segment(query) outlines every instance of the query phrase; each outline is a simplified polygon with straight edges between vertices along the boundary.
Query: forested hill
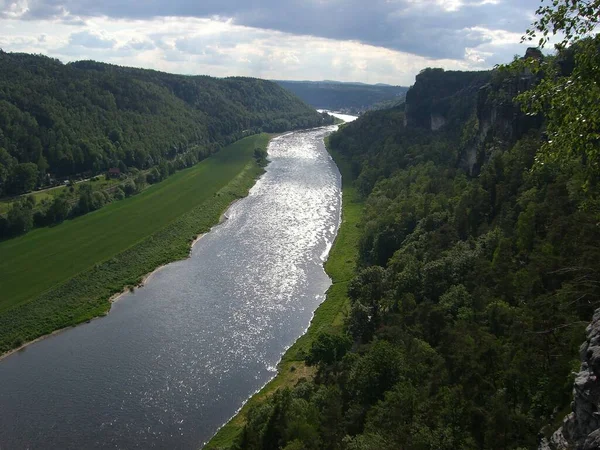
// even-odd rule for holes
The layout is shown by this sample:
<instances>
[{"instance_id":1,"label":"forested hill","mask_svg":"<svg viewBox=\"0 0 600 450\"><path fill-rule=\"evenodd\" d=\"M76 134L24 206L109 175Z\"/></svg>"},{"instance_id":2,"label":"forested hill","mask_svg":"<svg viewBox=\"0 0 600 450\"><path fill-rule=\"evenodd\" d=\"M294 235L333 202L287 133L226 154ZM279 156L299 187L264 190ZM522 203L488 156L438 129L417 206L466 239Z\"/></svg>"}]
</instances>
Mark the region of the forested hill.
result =
<instances>
[{"instance_id":1,"label":"forested hill","mask_svg":"<svg viewBox=\"0 0 600 450\"><path fill-rule=\"evenodd\" d=\"M315 378L276 393L267 403L251 409L237 449L363 449L533 449L559 426L572 401L573 373L580 365L579 345L586 340L584 330L600 303L598 271L600 232L597 209L585 203L598 198L598 183L585 183L590 173L597 177L596 163L571 153L573 159L546 158L541 149L553 116L525 117L516 102L517 94L545 85L531 71L514 68L474 74L435 70L423 72L407 96L408 115L400 108L367 113L331 136L330 147L352 165L356 186L364 201L357 273L348 288L348 313L342 334L334 328L320 332L305 360L318 368ZM586 361L576 382L577 401L555 448L598 448L596 444L581 445L589 433L600 434L597 414L599 393L597 343L599 313L582 356ZM566 83L569 73L563 73L557 83ZM539 62L539 56L525 62L530 66ZM546 73L551 73L556 62L551 60ZM587 120L599 119L591 113Z\"/></svg>"},{"instance_id":2,"label":"forested hill","mask_svg":"<svg viewBox=\"0 0 600 450\"><path fill-rule=\"evenodd\" d=\"M319 109L340 110L355 112L362 112L377 106L383 102L397 102L402 100L408 88L400 86L378 85L372 85L360 83L346 83L330 81L313 82L309 81L275 81L281 86L295 94L307 103Z\"/></svg>"},{"instance_id":3,"label":"forested hill","mask_svg":"<svg viewBox=\"0 0 600 450\"><path fill-rule=\"evenodd\" d=\"M38 55L0 52L0 189L0 194L16 194L43 183L49 176L62 178L84 173L98 173L112 167L132 167L144 169L185 152L191 144L201 146L209 153L221 145L258 131L276 132L320 125L333 119L319 114L291 93L272 82L248 78L233 78L219 79L206 76L185 76L116 66L89 61L64 64L57 60Z\"/></svg>"}]
</instances>

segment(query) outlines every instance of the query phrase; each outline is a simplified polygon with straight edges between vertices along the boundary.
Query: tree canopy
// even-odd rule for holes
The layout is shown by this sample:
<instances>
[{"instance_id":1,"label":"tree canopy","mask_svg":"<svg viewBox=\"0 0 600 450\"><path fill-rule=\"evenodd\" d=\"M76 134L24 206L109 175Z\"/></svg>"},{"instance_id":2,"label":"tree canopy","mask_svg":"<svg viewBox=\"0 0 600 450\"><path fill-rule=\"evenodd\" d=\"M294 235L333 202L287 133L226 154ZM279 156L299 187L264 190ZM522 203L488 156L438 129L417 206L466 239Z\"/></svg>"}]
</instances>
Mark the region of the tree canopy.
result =
<instances>
[{"instance_id":1,"label":"tree canopy","mask_svg":"<svg viewBox=\"0 0 600 450\"><path fill-rule=\"evenodd\" d=\"M219 79L206 76L184 76L86 61L64 64L57 60L38 55L0 52L0 191L0 195L17 194L48 183L50 178L67 178L85 173L96 174L113 167L145 169L182 155L192 146L202 146L210 152L243 136L261 131L276 132L331 123L332 119L317 113L292 94L274 83L257 79L238 77ZM30 173L34 165L37 171L35 181Z\"/></svg>"},{"instance_id":2,"label":"tree canopy","mask_svg":"<svg viewBox=\"0 0 600 450\"><path fill-rule=\"evenodd\" d=\"M528 69L543 76L540 83L530 90L519 96L518 100L523 106L525 111L531 114L542 114L546 120L546 130L548 137L544 142L538 157L538 166L552 161L560 163L563 167L572 164L581 164L586 171L581 186L588 196L587 206L599 207L600 200L597 196L596 184L600 173L600 34L595 33L600 22L600 0L556 0L549 4L543 3L537 11L538 18L522 39L535 42L545 48L555 39L556 56L539 60L531 60L514 65L518 68L526 64Z\"/></svg>"},{"instance_id":3,"label":"tree canopy","mask_svg":"<svg viewBox=\"0 0 600 450\"><path fill-rule=\"evenodd\" d=\"M252 409L238 447L244 449L274 448L295 449L509 449L536 448L541 434L552 432L558 424L557 411L569 410L573 386L573 370L580 366L578 348L585 338L584 329L600 302L598 263L600 259L598 215L588 202L598 198L600 107L598 84L600 80L599 37L593 33L600 17L599 1L556 0L538 10L539 18L527 35L544 46L552 33L563 33L556 57L519 59L506 70L495 71L483 95L472 95L468 76L429 69L423 72L407 96L406 112L399 108L365 114L330 137L330 146L352 165L355 186L365 200L361 229L359 267L348 288L348 314L342 336L319 335L305 362L319 365L315 380L304 380ZM432 99L463 99L461 108L444 111L452 125L432 132L428 120L438 103ZM475 176L460 169L461 155L473 144L484 148L485 158ZM511 106L520 103L528 113L542 116L543 121L531 121L517 133L504 133L518 117ZM480 110L487 107L497 120L492 120Z\"/></svg>"}]
</instances>

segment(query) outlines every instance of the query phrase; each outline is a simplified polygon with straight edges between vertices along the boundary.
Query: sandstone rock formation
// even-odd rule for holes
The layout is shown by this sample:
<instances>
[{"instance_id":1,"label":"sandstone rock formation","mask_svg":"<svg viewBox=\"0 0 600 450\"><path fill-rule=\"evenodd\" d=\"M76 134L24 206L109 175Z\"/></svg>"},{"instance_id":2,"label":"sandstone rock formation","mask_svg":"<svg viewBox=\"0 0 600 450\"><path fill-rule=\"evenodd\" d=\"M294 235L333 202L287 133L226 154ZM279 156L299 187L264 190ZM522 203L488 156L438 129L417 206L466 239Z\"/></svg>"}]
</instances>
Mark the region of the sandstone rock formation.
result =
<instances>
[{"instance_id":1,"label":"sandstone rock formation","mask_svg":"<svg viewBox=\"0 0 600 450\"><path fill-rule=\"evenodd\" d=\"M580 352L582 363L574 382L572 412L566 416L561 427L552 436L549 442L544 439L540 446L540 450L595 450L600 449L600 321L600 308L595 313L592 321L586 330L587 339L581 347Z\"/></svg>"}]
</instances>

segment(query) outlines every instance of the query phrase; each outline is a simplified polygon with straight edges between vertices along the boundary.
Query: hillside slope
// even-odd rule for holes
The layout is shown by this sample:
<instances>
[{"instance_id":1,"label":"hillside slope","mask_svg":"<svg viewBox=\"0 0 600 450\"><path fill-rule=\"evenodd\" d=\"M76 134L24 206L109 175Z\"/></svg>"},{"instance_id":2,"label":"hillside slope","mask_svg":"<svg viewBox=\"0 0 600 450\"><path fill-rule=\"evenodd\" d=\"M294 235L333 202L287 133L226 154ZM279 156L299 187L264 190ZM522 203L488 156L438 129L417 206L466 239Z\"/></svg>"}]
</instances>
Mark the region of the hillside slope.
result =
<instances>
[{"instance_id":1,"label":"hillside slope","mask_svg":"<svg viewBox=\"0 0 600 450\"><path fill-rule=\"evenodd\" d=\"M218 79L206 76L182 76L147 70L129 68L88 61L63 64L58 60L36 55L0 52L0 186L0 195L17 194L47 183L49 178L64 178L85 173L95 174L114 167L145 169L184 154L191 144L206 147L208 153L245 135L262 131L273 132L316 126L333 120L316 112L292 94L272 82L249 78L234 78Z\"/></svg>"},{"instance_id":2,"label":"hillside slope","mask_svg":"<svg viewBox=\"0 0 600 450\"><path fill-rule=\"evenodd\" d=\"M380 103L390 101L394 102L402 99L408 88L400 86L376 85L371 85L360 83L346 83L327 81L318 82L304 81L276 81L276 83L293 93L307 103L319 109L342 110L357 112L363 112Z\"/></svg>"}]
</instances>

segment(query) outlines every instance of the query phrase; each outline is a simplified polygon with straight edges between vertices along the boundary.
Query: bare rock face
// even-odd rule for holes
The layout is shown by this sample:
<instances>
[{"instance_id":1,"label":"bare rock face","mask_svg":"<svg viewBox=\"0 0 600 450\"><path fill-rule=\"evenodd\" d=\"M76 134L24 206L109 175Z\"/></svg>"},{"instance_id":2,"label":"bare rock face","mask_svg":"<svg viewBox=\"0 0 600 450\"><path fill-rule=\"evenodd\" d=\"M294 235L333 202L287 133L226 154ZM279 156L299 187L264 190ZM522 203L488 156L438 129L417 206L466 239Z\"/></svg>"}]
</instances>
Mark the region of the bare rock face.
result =
<instances>
[{"instance_id":1,"label":"bare rock face","mask_svg":"<svg viewBox=\"0 0 600 450\"><path fill-rule=\"evenodd\" d=\"M520 106L513 100L517 95L532 88L538 82L538 77L534 75L528 69L518 74L502 74L496 71L492 81L479 88L476 109L479 128L477 134L466 146L461 152L459 166L471 175L477 175L481 168L497 148L504 148L510 144L515 142L532 129L540 129L543 120L543 116L530 116L523 113ZM523 58L543 59L543 56L538 48L529 48Z\"/></svg>"},{"instance_id":2,"label":"bare rock face","mask_svg":"<svg viewBox=\"0 0 600 450\"><path fill-rule=\"evenodd\" d=\"M539 60L543 59L543 55L540 49L536 47L528 47L526 51L524 58L525 59L531 58Z\"/></svg>"},{"instance_id":3,"label":"bare rock face","mask_svg":"<svg viewBox=\"0 0 600 450\"><path fill-rule=\"evenodd\" d=\"M470 107L475 106L478 89L491 79L491 72L483 71L465 72L428 68L420 72L417 76L414 84L406 94L405 109L405 127L427 129L436 131L446 126L453 120L461 122L469 117L463 117L465 112L470 113Z\"/></svg>"},{"instance_id":4,"label":"bare rock face","mask_svg":"<svg viewBox=\"0 0 600 450\"><path fill-rule=\"evenodd\" d=\"M572 412L565 417L562 427L553 434L549 442L544 442L540 445L540 449L564 450L568 449L581 450L595 450L600 449L600 308L595 312L592 322L586 329L587 339L580 349L582 364L574 382Z\"/></svg>"},{"instance_id":5,"label":"bare rock face","mask_svg":"<svg viewBox=\"0 0 600 450\"><path fill-rule=\"evenodd\" d=\"M432 112L430 121L431 125L431 129L432 131L436 131L442 128L446 123L446 119L444 116L437 114L433 114Z\"/></svg>"}]
</instances>

